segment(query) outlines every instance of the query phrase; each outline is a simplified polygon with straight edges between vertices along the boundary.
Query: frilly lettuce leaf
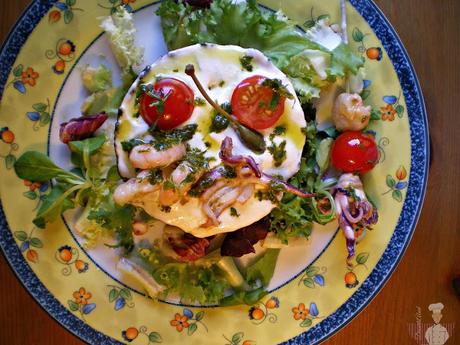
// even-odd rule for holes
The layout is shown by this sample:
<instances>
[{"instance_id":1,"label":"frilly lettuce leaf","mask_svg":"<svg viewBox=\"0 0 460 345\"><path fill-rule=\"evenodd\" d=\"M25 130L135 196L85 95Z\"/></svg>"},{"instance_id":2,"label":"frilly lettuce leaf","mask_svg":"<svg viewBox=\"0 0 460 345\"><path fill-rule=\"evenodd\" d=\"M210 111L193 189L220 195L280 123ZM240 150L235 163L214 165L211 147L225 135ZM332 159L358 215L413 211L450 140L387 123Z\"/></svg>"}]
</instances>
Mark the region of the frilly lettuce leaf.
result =
<instances>
[{"instance_id":1,"label":"frilly lettuce leaf","mask_svg":"<svg viewBox=\"0 0 460 345\"><path fill-rule=\"evenodd\" d=\"M135 38L136 30L134 26L132 15L121 6L110 16L102 18L100 26L105 31L108 36L111 49L123 73L123 77L131 75L133 69L140 66L143 62L144 48L135 46Z\"/></svg>"},{"instance_id":2,"label":"frilly lettuce leaf","mask_svg":"<svg viewBox=\"0 0 460 345\"><path fill-rule=\"evenodd\" d=\"M315 22L314 25L309 28L306 33L307 37L329 51L333 50L341 44L342 40L342 36L331 29L329 21L329 16L326 17Z\"/></svg>"},{"instance_id":3,"label":"frilly lettuce leaf","mask_svg":"<svg viewBox=\"0 0 460 345\"><path fill-rule=\"evenodd\" d=\"M309 80L304 78L300 78L290 77L290 80L292 84L301 103L305 103L309 102L312 98L319 98L320 94L320 88L314 86Z\"/></svg>"},{"instance_id":4,"label":"frilly lettuce leaf","mask_svg":"<svg viewBox=\"0 0 460 345\"><path fill-rule=\"evenodd\" d=\"M279 68L290 77L302 102L307 102L319 96L319 89L333 82L338 78L345 77L351 74L356 74L359 68L363 66L363 60L352 53L349 47L341 42L340 35L334 32L329 26L327 20L320 20L306 32L302 32L296 24L279 11L275 13L260 8L255 0L242 1L237 3L231 0L214 0L209 8L196 8L185 3L172 0L165 0L156 12L160 16L164 36L167 46L171 50L198 43L235 44L243 47L259 49Z\"/></svg>"},{"instance_id":5,"label":"frilly lettuce leaf","mask_svg":"<svg viewBox=\"0 0 460 345\"><path fill-rule=\"evenodd\" d=\"M364 62L362 57L355 55L348 46L342 43L336 48L331 52L332 56L332 60L330 68L328 74L333 77L344 77L348 74L356 75L361 67L363 67Z\"/></svg>"}]
</instances>

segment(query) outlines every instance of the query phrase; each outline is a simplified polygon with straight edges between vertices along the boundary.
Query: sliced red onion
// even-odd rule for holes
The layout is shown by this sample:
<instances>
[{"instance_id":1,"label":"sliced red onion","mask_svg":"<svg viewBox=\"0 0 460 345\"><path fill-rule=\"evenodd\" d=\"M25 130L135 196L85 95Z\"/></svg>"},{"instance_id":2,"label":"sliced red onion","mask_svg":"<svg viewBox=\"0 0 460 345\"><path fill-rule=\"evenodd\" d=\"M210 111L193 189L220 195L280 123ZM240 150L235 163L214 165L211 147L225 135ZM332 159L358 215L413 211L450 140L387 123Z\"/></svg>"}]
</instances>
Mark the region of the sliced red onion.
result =
<instances>
[{"instance_id":1,"label":"sliced red onion","mask_svg":"<svg viewBox=\"0 0 460 345\"><path fill-rule=\"evenodd\" d=\"M358 214L357 216L353 216L350 211L350 205L349 207L348 197L342 194L336 196L336 203L341 203L342 205L342 211L344 215L350 223L358 223L363 218L364 212L363 208L362 207L358 207Z\"/></svg>"},{"instance_id":2,"label":"sliced red onion","mask_svg":"<svg viewBox=\"0 0 460 345\"><path fill-rule=\"evenodd\" d=\"M254 173L256 177L261 177L262 173L254 159L251 156L233 155L232 150L233 152L233 145L231 137L226 137L223 141L221 145L221 150L220 148L219 156L221 160L229 165L234 166L246 164L251 168Z\"/></svg>"},{"instance_id":3,"label":"sliced red onion","mask_svg":"<svg viewBox=\"0 0 460 345\"><path fill-rule=\"evenodd\" d=\"M108 117L106 113L102 112L102 113L96 115L90 116L83 116L78 118L74 118L60 125L60 140L66 144L71 141L76 141L85 139L91 137L97 129L101 127Z\"/></svg>"},{"instance_id":4,"label":"sliced red onion","mask_svg":"<svg viewBox=\"0 0 460 345\"><path fill-rule=\"evenodd\" d=\"M280 179L267 174L263 173L255 161L251 156L233 155L232 151L233 147L232 139L229 137L227 137L223 140L219 154L221 160L230 165L238 165L247 164L251 169L254 173L256 177L260 178L260 183L264 184L275 183L282 185L287 192L292 193L299 196L299 197L306 198L314 197L316 195L311 193L307 193Z\"/></svg>"},{"instance_id":5,"label":"sliced red onion","mask_svg":"<svg viewBox=\"0 0 460 345\"><path fill-rule=\"evenodd\" d=\"M372 213L371 215L363 220L365 224L365 225L369 226L377 223L378 219L378 213L377 209L373 208Z\"/></svg>"},{"instance_id":6,"label":"sliced red onion","mask_svg":"<svg viewBox=\"0 0 460 345\"><path fill-rule=\"evenodd\" d=\"M316 194L314 193L307 193L292 185L285 181L270 175L263 173L262 172L261 182L264 184L275 183L281 185L282 185L286 192L288 192L296 195L303 198L310 198L316 196Z\"/></svg>"},{"instance_id":7,"label":"sliced red onion","mask_svg":"<svg viewBox=\"0 0 460 345\"><path fill-rule=\"evenodd\" d=\"M207 217L207 221L203 224L200 225L200 227L205 228L212 226L212 225L217 226L219 225L219 221L217 218L208 202L206 202L202 204L202 209L204 213L205 213Z\"/></svg>"},{"instance_id":8,"label":"sliced red onion","mask_svg":"<svg viewBox=\"0 0 460 345\"><path fill-rule=\"evenodd\" d=\"M191 188L199 195L203 193L207 193L210 188L214 187L215 183L219 180L224 178L224 169L222 166L218 166L203 174L196 183L195 182Z\"/></svg>"},{"instance_id":9,"label":"sliced red onion","mask_svg":"<svg viewBox=\"0 0 460 345\"><path fill-rule=\"evenodd\" d=\"M202 201L206 201L210 199L216 192L227 185L228 185L227 181L223 180L221 180L216 182L210 187L201 195L201 199Z\"/></svg>"}]
</instances>

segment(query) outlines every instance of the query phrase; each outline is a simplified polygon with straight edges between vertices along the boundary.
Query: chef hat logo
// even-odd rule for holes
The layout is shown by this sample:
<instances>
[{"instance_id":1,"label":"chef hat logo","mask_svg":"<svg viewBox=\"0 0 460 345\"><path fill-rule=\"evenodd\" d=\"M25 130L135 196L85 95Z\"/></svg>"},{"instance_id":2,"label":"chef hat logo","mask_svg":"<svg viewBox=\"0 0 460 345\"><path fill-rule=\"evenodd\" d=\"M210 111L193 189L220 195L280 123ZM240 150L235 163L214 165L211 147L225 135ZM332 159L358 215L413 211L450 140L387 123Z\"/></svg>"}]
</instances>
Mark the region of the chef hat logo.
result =
<instances>
[{"instance_id":1,"label":"chef hat logo","mask_svg":"<svg viewBox=\"0 0 460 345\"><path fill-rule=\"evenodd\" d=\"M429 311L431 311L433 313L441 313L441 312L444 307L445 306L441 303L436 303L434 304L430 304L428 307Z\"/></svg>"}]
</instances>

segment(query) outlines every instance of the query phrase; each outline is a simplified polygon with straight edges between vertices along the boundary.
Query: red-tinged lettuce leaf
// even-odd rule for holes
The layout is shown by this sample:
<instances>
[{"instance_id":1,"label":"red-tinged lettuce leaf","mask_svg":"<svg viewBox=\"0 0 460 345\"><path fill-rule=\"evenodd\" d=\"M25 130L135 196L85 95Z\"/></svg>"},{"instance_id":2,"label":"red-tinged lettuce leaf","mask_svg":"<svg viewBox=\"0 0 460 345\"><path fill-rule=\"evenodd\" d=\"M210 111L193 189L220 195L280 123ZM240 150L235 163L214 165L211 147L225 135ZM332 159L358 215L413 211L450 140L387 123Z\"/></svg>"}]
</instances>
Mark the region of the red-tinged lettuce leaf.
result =
<instances>
[{"instance_id":1,"label":"red-tinged lettuce leaf","mask_svg":"<svg viewBox=\"0 0 460 345\"><path fill-rule=\"evenodd\" d=\"M96 115L74 118L67 122L62 123L60 129L60 140L66 144L72 141L77 141L85 139L91 137L97 129L101 127L103 123L107 120L108 116L104 112Z\"/></svg>"},{"instance_id":2,"label":"red-tinged lettuce leaf","mask_svg":"<svg viewBox=\"0 0 460 345\"><path fill-rule=\"evenodd\" d=\"M229 233L225 238L222 244L221 249L221 255L224 256L240 257L246 254L255 252L253 245L267 236L268 232L268 226L262 221L260 221L240 229L236 231Z\"/></svg>"},{"instance_id":3,"label":"red-tinged lettuce leaf","mask_svg":"<svg viewBox=\"0 0 460 345\"><path fill-rule=\"evenodd\" d=\"M211 5L212 1L213 0L184 0L182 1L192 6L198 8L207 8Z\"/></svg>"}]
</instances>

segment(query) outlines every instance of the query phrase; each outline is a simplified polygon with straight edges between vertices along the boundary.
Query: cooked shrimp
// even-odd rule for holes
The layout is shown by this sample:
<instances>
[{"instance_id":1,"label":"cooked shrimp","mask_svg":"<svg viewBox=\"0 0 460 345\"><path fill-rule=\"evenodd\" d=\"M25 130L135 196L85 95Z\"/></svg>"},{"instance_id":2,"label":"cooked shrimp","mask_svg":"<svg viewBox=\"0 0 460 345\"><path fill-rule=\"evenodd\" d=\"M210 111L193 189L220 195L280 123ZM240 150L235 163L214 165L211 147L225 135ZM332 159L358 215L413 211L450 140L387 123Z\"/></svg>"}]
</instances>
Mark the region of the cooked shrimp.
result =
<instances>
[{"instance_id":1,"label":"cooked shrimp","mask_svg":"<svg viewBox=\"0 0 460 345\"><path fill-rule=\"evenodd\" d=\"M174 145L170 148L165 150L156 150L153 146L144 144L134 147L129 156L130 161L135 168L143 169L150 169L158 167L164 167L169 165L181 159L186 153L186 147L184 144L180 144Z\"/></svg>"},{"instance_id":2,"label":"cooked shrimp","mask_svg":"<svg viewBox=\"0 0 460 345\"><path fill-rule=\"evenodd\" d=\"M115 190L113 195L113 199L117 204L122 205L133 202L140 196L156 191L159 187L159 185L152 185L148 179L149 171L141 171L136 178L132 178L126 182L118 186Z\"/></svg>"},{"instance_id":3,"label":"cooked shrimp","mask_svg":"<svg viewBox=\"0 0 460 345\"><path fill-rule=\"evenodd\" d=\"M357 131L361 130L368 125L370 119L371 107L364 105L361 96L357 94L342 93L336 99L333 110L333 120L338 131L352 130Z\"/></svg>"}]
</instances>

